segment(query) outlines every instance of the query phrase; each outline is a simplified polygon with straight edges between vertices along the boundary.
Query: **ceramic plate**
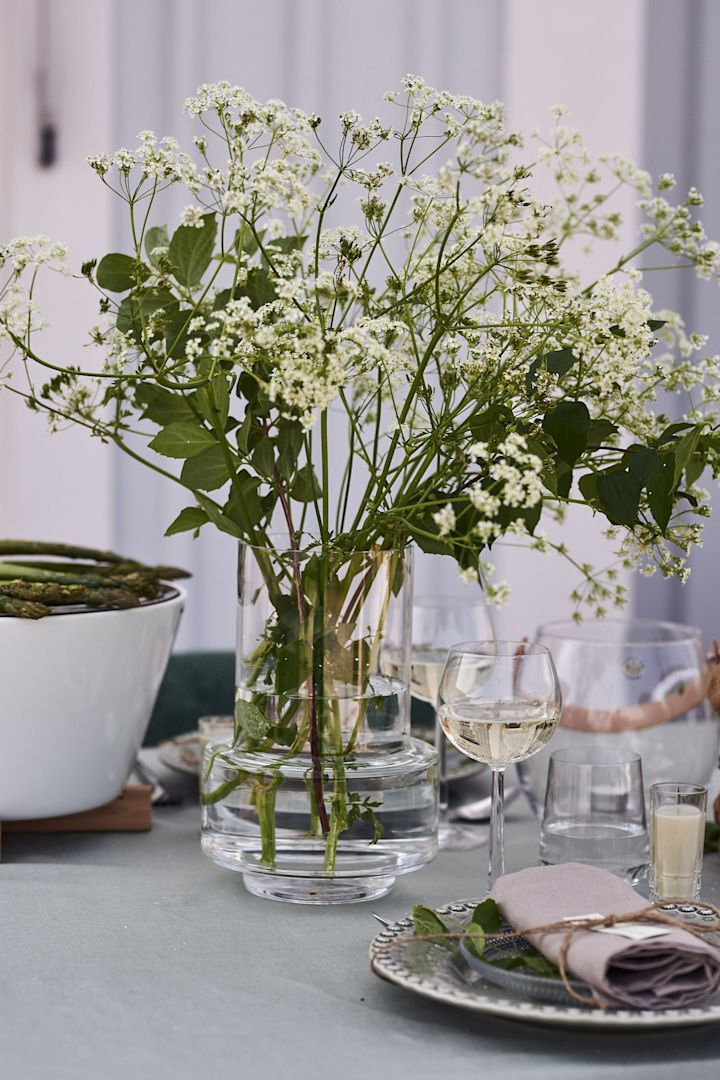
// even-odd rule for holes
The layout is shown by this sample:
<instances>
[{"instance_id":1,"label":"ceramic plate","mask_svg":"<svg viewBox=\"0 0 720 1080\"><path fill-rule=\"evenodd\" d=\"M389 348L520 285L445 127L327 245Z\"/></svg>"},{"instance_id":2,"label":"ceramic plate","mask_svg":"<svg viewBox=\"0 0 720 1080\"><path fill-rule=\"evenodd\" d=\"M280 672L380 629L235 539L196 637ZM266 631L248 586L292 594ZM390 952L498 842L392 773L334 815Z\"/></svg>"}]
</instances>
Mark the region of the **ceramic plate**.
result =
<instances>
[{"instance_id":1,"label":"ceramic plate","mask_svg":"<svg viewBox=\"0 0 720 1080\"><path fill-rule=\"evenodd\" d=\"M499 1016L507 1019L562 1026L612 1030L664 1030L668 1028L720 1023L720 995L715 995L700 1006L659 1011L639 1010L611 1010L607 1012L573 1005L540 1003L487 982L466 964L460 954L433 943L406 940L414 931L410 916L390 925L376 936L370 947L370 965L374 973L384 979L428 998L478 1013ZM439 909L439 914L452 915L460 919L470 916L479 900L463 900Z\"/></svg>"},{"instance_id":2,"label":"ceramic plate","mask_svg":"<svg viewBox=\"0 0 720 1080\"><path fill-rule=\"evenodd\" d=\"M159 744L157 748L158 757L163 764L176 771L198 777L202 756L199 734L195 731L180 735Z\"/></svg>"}]
</instances>

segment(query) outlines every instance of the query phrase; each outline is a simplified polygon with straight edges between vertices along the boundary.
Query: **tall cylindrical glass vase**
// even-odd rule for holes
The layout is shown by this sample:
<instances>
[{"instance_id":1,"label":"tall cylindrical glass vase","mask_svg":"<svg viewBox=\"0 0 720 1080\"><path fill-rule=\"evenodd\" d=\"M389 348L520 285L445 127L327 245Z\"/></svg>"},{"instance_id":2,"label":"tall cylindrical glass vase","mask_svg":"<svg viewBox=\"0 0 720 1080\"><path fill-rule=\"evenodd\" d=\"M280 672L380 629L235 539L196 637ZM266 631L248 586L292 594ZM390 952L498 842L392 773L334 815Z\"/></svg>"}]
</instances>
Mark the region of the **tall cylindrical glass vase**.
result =
<instances>
[{"instance_id":1,"label":"tall cylindrical glass vase","mask_svg":"<svg viewBox=\"0 0 720 1080\"><path fill-rule=\"evenodd\" d=\"M202 783L204 851L220 865L242 872L247 889L258 895L298 903L344 903L376 897L390 890L397 875L424 866L437 849L437 783L435 750L410 736L409 707L412 596L411 549L354 551L318 545L282 549L240 546L236 709L233 741L206 747Z\"/></svg>"}]
</instances>

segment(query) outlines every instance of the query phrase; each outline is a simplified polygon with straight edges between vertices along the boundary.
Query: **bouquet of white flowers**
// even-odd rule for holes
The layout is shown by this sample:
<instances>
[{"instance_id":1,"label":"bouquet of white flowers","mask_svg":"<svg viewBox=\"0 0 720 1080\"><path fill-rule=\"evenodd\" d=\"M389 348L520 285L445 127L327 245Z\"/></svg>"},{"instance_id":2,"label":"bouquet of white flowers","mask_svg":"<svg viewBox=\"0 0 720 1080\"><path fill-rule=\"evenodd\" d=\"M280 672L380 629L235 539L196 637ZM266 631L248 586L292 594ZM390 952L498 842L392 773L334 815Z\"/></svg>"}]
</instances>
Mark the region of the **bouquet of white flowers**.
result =
<instances>
[{"instance_id":1,"label":"bouquet of white flowers","mask_svg":"<svg viewBox=\"0 0 720 1080\"><path fill-rule=\"evenodd\" d=\"M98 371L52 361L40 352L34 286L42 266L66 273L64 249L43 237L19 238L0 249L7 276L0 295L0 337L22 361L27 384L8 377L5 385L55 422L74 420L185 487L193 497L167 533L213 525L251 547L267 602L263 626L240 657L237 747L282 759L308 753L312 830L326 845L325 872L332 872L338 838L364 827L375 840L383 830L373 806L349 793L346 766L376 722L370 722L393 603L402 589L407 543L454 558L465 578L481 580L492 600L505 590L487 579L487 552L509 533L540 550L556 546L539 530L543 515L561 516L569 503L584 503L618 537L618 563L600 575L580 561L576 599L599 609L625 599L616 578L618 565L685 576L684 556L700 535L707 494L696 485L707 468L719 471L718 360L674 312L656 311L642 278L648 271L686 265L708 279L720 277L720 251L693 216L702 199L694 190L676 206L661 194L675 183L666 174L653 189L649 176L615 155L594 161L559 109L548 139L506 131L502 106L432 89L417 77L406 77L401 93L386 95L392 119L365 124L354 111L341 116L339 148L327 150L319 118L224 83L203 86L185 108L201 127L192 156L144 131L136 148L89 159L101 182L127 203L131 240L128 251L85 262L81 273L98 293L102 323L89 332L105 357ZM591 281L562 262L570 240L592 245L617 238L620 222L612 197L629 185L645 218L636 246ZM274 860L272 765L261 783L238 770L236 786L255 782L267 865ZM154 220L164 190L184 186L192 199L174 230ZM554 177L558 195L550 205L533 195L533 177L542 171ZM360 614L381 583L383 591L370 626ZM348 716L334 705L349 684L357 690ZM682 399L683 415L665 415L669 393ZM333 483L330 456L342 466Z\"/></svg>"}]
</instances>

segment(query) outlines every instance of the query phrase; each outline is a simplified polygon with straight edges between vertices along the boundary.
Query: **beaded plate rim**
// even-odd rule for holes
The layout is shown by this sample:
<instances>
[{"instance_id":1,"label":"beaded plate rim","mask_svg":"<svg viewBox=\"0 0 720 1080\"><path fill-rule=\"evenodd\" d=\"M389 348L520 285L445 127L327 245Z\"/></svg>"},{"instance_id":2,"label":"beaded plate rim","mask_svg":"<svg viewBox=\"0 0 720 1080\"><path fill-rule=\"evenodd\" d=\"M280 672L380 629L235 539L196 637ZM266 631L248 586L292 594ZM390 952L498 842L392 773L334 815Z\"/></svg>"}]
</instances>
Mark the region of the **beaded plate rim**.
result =
<instances>
[{"instance_id":1,"label":"beaded plate rim","mask_svg":"<svg viewBox=\"0 0 720 1080\"><path fill-rule=\"evenodd\" d=\"M542 1003L529 999L515 1000L500 988L481 979L474 985L463 986L459 973L454 976L439 964L430 977L411 971L404 960L405 943L398 942L413 933L412 916L407 915L388 925L373 938L369 952L370 968L374 974L388 982L430 999L462 1008L473 1013L493 1015L512 1020L542 1024L610 1030L665 1030L669 1027L688 1027L720 1023L720 1003L659 1011L619 1009L606 1012L580 1007ZM439 915L464 915L473 911L479 899L453 901L437 909ZM436 957L446 959L445 967L454 963L447 950L437 950Z\"/></svg>"}]
</instances>

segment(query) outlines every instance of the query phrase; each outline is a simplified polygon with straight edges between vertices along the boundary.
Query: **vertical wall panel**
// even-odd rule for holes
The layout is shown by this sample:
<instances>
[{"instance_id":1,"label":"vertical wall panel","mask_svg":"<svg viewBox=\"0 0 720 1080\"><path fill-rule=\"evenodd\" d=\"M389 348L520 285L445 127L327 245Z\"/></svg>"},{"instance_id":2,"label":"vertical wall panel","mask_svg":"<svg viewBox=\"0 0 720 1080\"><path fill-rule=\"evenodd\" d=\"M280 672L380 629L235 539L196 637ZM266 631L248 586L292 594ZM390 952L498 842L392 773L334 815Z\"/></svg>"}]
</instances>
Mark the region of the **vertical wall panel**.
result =
<instances>
[{"instance_id":1,"label":"vertical wall panel","mask_svg":"<svg viewBox=\"0 0 720 1080\"><path fill-rule=\"evenodd\" d=\"M690 186L695 185L706 197L700 215L710 236L720 239L720 189L717 178L720 167L720 117L717 106L720 95L720 71L717 64L717 49L720 38L720 6L710 0L687 0L682 6L669 0L655 0L652 6L653 18L648 24L648 61L645 92L645 153L647 165L653 172L672 171L679 182L672 197L681 200ZM693 572L685 587L674 581L661 582L654 578L640 584L638 591L638 609L643 615L680 620L702 627L708 643L720 634L720 576L716 565L720 543L720 485L707 476L702 481L710 489L715 505L714 516L706 522L703 548L694 553L690 562ZM663 305L679 310L689 328L709 335L708 351L720 354L720 312L717 283L697 281L691 269L664 283L657 291Z\"/></svg>"},{"instance_id":2,"label":"vertical wall panel","mask_svg":"<svg viewBox=\"0 0 720 1080\"><path fill-rule=\"evenodd\" d=\"M70 263L77 274L82 261L108 249L111 233L105 190L85 162L86 155L102 150L109 139L111 82L108 77L111 27L111 0L66 0L62 7L33 0L0 0L0 243L13 236L43 233L70 244ZM107 546L111 541L112 473L109 449L78 428L49 436L44 417L29 412L21 400L4 391L0 395L0 534ZM70 281L48 273L41 277L39 296L50 329L37 336L38 349L51 360L93 368L103 358L88 346L87 328L98 319L97 296L85 281ZM50 19L44 30L50 51L49 92L57 133L57 161L50 169L37 166L39 122L36 93L38 66L38 17ZM18 373L17 386L25 388Z\"/></svg>"}]
</instances>

